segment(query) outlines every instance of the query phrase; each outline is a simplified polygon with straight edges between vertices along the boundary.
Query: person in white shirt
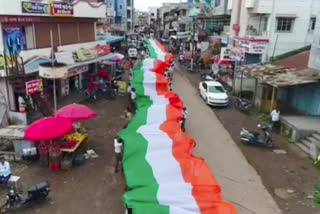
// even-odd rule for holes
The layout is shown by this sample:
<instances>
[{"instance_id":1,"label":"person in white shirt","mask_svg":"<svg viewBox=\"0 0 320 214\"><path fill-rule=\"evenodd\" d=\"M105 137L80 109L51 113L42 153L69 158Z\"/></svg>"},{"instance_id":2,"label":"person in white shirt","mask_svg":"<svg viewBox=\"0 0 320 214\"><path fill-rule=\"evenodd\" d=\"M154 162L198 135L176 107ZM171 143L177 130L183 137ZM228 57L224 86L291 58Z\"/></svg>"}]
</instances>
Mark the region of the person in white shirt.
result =
<instances>
[{"instance_id":1,"label":"person in white shirt","mask_svg":"<svg viewBox=\"0 0 320 214\"><path fill-rule=\"evenodd\" d=\"M114 148L116 160L115 165L115 173L119 172L118 171L119 165L122 160L123 143L122 139L116 138L114 140Z\"/></svg>"},{"instance_id":2,"label":"person in white shirt","mask_svg":"<svg viewBox=\"0 0 320 214\"><path fill-rule=\"evenodd\" d=\"M185 131L185 122L188 116L188 112L186 107L184 107L183 110L183 116L181 126L182 130Z\"/></svg>"},{"instance_id":3,"label":"person in white shirt","mask_svg":"<svg viewBox=\"0 0 320 214\"><path fill-rule=\"evenodd\" d=\"M11 170L10 163L4 160L3 156L0 161L0 183L3 184L7 184L9 179L11 175Z\"/></svg>"},{"instance_id":4,"label":"person in white shirt","mask_svg":"<svg viewBox=\"0 0 320 214\"><path fill-rule=\"evenodd\" d=\"M279 125L280 121L280 111L276 109L275 109L269 114L271 115L272 127L273 130L278 130L280 123Z\"/></svg>"}]
</instances>

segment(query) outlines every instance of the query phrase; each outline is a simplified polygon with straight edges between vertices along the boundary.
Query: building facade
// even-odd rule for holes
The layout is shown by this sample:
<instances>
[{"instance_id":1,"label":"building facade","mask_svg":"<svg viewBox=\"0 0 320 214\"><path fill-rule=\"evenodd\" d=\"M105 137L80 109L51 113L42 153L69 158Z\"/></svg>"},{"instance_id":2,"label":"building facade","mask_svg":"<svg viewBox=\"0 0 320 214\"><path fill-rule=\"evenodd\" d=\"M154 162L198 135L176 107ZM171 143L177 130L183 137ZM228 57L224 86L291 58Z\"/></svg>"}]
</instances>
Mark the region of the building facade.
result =
<instances>
[{"instance_id":1,"label":"building facade","mask_svg":"<svg viewBox=\"0 0 320 214\"><path fill-rule=\"evenodd\" d=\"M315 0L306 0L302 1L298 0L244 0L240 1L236 0L229 0L227 8L231 11L231 29L230 33L231 39L236 40L239 46L244 47L249 63L265 62L274 57L311 45L313 38L315 27L317 21L316 16L320 6L320 2Z\"/></svg>"},{"instance_id":2,"label":"building facade","mask_svg":"<svg viewBox=\"0 0 320 214\"><path fill-rule=\"evenodd\" d=\"M104 3L93 0L83 1L79 0L67 1L50 1L46 0L38 1L30 1L13 0L5 2L1 0L0 5L0 91L5 97L8 102L9 109L14 111L17 110L17 102L18 96L25 96L29 93L26 84L30 81L39 80L38 71L38 65L42 62L48 62L52 57L52 53L63 50L67 52L71 49L88 48L95 45L98 22L101 19L105 18L106 8ZM75 62L70 67L70 77L57 82L61 89L61 94L65 94L70 88L69 82L79 81L79 74L88 70L89 65L77 67ZM70 55L72 61L72 52L70 50ZM48 85L52 86L49 80Z\"/></svg>"},{"instance_id":3,"label":"building facade","mask_svg":"<svg viewBox=\"0 0 320 214\"><path fill-rule=\"evenodd\" d=\"M149 15L148 16L148 22L149 26L155 24L158 19L159 11L160 10L156 7L149 7L148 10Z\"/></svg>"},{"instance_id":4,"label":"building facade","mask_svg":"<svg viewBox=\"0 0 320 214\"><path fill-rule=\"evenodd\" d=\"M135 17L134 28L138 30L139 31L144 31L144 29L149 27L149 14L148 12L140 11L136 10L135 13Z\"/></svg>"},{"instance_id":5,"label":"building facade","mask_svg":"<svg viewBox=\"0 0 320 214\"><path fill-rule=\"evenodd\" d=\"M129 32L133 30L134 10L134 0L106 0L107 9L107 13L108 23L110 26L110 31Z\"/></svg>"}]
</instances>

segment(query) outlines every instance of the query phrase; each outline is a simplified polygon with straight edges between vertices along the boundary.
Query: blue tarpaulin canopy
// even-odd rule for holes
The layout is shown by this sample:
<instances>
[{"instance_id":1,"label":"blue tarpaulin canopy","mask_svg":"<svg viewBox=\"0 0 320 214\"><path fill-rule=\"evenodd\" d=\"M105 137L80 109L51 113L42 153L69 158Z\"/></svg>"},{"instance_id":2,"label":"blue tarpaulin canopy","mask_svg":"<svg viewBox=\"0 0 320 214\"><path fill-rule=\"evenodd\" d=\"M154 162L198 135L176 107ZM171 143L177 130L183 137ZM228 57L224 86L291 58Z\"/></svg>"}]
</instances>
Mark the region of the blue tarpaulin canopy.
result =
<instances>
[{"instance_id":1,"label":"blue tarpaulin canopy","mask_svg":"<svg viewBox=\"0 0 320 214\"><path fill-rule=\"evenodd\" d=\"M97 40L100 41L105 41L107 44L111 44L123 41L124 39L124 37L119 36L103 35L97 35Z\"/></svg>"}]
</instances>

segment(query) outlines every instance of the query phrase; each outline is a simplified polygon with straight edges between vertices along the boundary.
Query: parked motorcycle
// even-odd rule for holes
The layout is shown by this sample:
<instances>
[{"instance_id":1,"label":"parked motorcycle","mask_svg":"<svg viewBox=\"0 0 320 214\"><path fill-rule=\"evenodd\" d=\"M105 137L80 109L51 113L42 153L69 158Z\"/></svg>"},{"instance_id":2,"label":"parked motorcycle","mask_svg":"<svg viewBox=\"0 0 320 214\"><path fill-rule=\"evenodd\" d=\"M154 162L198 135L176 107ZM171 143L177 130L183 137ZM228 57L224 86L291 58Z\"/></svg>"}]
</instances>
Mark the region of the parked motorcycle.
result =
<instances>
[{"instance_id":1,"label":"parked motorcycle","mask_svg":"<svg viewBox=\"0 0 320 214\"><path fill-rule=\"evenodd\" d=\"M243 143L251 145L262 146L270 148L273 148L274 146L273 141L271 135L271 126L262 126L259 124L258 123L258 128L261 128L263 131L264 135L262 136L257 132L249 131L244 128L243 128L241 132L240 131L241 140Z\"/></svg>"},{"instance_id":2,"label":"parked motorcycle","mask_svg":"<svg viewBox=\"0 0 320 214\"><path fill-rule=\"evenodd\" d=\"M24 206L29 206L39 202L43 201L48 198L47 197L50 191L50 187L48 182L41 182L30 187L30 188L27 192L27 194L23 194L19 193L15 188L10 189L6 196L6 203L0 207L1 214L2 213L4 213L8 211L13 210L20 208Z\"/></svg>"},{"instance_id":3,"label":"parked motorcycle","mask_svg":"<svg viewBox=\"0 0 320 214\"><path fill-rule=\"evenodd\" d=\"M248 111L250 109L251 105L251 104L248 100L238 97L235 98L235 104L234 102L235 107L242 111Z\"/></svg>"},{"instance_id":4,"label":"parked motorcycle","mask_svg":"<svg viewBox=\"0 0 320 214\"><path fill-rule=\"evenodd\" d=\"M212 72L208 73L203 73L200 75L201 81L218 81L219 79L219 75L217 74L215 74Z\"/></svg>"}]
</instances>

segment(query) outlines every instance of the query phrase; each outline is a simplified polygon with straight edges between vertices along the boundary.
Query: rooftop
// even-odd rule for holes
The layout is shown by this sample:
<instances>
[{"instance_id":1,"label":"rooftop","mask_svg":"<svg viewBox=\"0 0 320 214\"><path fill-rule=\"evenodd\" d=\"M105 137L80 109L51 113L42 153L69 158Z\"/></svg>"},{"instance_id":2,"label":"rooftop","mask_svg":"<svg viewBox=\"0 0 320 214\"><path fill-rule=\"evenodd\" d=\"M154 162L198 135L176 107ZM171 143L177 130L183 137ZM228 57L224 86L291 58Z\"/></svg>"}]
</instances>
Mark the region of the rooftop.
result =
<instances>
[{"instance_id":1,"label":"rooftop","mask_svg":"<svg viewBox=\"0 0 320 214\"><path fill-rule=\"evenodd\" d=\"M272 86L278 88L283 87L287 87L291 86L318 82L320 79L320 73L311 69L306 69L298 70L295 68L290 68L282 66L269 64L263 65L254 64L252 65L247 65L240 67L243 71L258 79L264 83Z\"/></svg>"},{"instance_id":2,"label":"rooftop","mask_svg":"<svg viewBox=\"0 0 320 214\"><path fill-rule=\"evenodd\" d=\"M301 70L308 69L308 65L310 53L310 50L308 50L288 57L284 59L273 62L272 64L289 68L293 68L297 70Z\"/></svg>"}]
</instances>

